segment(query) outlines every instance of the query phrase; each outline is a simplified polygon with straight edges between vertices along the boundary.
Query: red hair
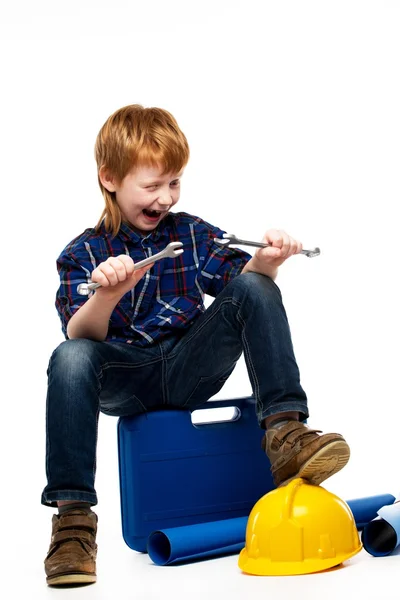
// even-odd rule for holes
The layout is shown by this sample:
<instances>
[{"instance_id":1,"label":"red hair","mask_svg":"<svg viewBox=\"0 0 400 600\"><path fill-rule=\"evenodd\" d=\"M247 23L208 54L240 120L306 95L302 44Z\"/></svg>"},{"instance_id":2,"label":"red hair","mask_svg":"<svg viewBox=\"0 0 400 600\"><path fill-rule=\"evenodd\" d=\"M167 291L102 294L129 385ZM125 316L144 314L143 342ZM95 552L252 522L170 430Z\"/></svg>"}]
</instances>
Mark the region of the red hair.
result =
<instances>
[{"instance_id":1,"label":"red hair","mask_svg":"<svg viewBox=\"0 0 400 600\"><path fill-rule=\"evenodd\" d=\"M95 156L97 164L99 184L105 201L105 207L96 226L97 231L103 221L107 231L116 236L120 227L122 218L116 199L115 192L109 192L103 185L99 176L100 169L107 171L120 183L129 172L140 166L161 166L162 174L171 173L177 173L185 167L189 159L189 147L186 137L180 129L175 119L168 111L158 108L145 108L140 105L134 104L119 109L106 120L97 137L95 147Z\"/></svg>"}]
</instances>

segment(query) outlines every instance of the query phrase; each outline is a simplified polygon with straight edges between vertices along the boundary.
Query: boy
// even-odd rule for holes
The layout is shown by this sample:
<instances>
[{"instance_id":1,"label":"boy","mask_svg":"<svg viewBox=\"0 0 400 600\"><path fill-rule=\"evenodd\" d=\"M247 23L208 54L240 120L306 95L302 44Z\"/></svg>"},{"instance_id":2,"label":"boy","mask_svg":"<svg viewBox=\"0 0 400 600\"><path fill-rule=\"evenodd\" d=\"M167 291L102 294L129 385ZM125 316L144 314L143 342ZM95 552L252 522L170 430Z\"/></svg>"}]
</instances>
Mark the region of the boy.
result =
<instances>
[{"instance_id":1,"label":"boy","mask_svg":"<svg viewBox=\"0 0 400 600\"><path fill-rule=\"evenodd\" d=\"M341 469L349 461L349 447L340 434L321 434L302 423L308 417L307 398L302 388L280 292L274 281L279 265L302 249L302 244L282 231L268 230L262 239L272 246L256 251L253 257L241 250L217 246L214 241L223 231L190 214L171 212L179 200L181 176L189 158L189 145L173 116L165 110L134 105L117 110L104 124L97 137L95 150L99 182L106 204L96 229L87 229L64 249L57 262L61 282L55 301L66 339L53 353L48 368L46 482L41 503L59 508L53 519L52 540L45 564L48 585L91 582L96 580L96 542L97 516L90 508L98 503L94 485L96 457L98 411L115 416L130 415L167 406L194 408L218 393L243 351L256 403L259 425L266 430L263 446L270 460L277 487L298 476L318 484ZM184 252L176 258L167 258L135 271L134 263L163 249L172 241L182 241ZM77 286L90 280L102 285L88 297L78 295ZM216 298L208 309L203 306L205 293Z\"/></svg>"}]
</instances>

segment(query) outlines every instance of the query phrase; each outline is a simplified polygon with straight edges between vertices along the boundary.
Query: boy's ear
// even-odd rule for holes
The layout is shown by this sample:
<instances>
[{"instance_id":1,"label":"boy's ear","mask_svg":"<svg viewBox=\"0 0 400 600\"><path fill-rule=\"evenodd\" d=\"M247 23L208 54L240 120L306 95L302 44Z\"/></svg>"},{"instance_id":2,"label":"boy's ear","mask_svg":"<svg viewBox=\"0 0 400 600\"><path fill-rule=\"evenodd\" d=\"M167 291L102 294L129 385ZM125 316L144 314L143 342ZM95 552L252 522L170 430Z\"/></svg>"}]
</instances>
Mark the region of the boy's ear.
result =
<instances>
[{"instance_id":1,"label":"boy's ear","mask_svg":"<svg viewBox=\"0 0 400 600\"><path fill-rule=\"evenodd\" d=\"M116 183L115 179L111 173L106 169L104 165L100 167L99 172L99 178L101 182L105 189L106 189L110 192L115 192L116 190Z\"/></svg>"}]
</instances>

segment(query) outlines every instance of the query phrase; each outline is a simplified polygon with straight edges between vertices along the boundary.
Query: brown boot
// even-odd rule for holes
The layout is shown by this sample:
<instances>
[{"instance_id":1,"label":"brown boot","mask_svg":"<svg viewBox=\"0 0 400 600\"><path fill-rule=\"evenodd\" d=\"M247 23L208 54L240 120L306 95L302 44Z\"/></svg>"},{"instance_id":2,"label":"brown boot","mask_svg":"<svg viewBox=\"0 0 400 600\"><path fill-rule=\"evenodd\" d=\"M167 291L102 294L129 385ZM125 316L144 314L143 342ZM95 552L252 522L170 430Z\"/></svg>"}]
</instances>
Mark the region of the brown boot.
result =
<instances>
[{"instance_id":1,"label":"brown boot","mask_svg":"<svg viewBox=\"0 0 400 600\"><path fill-rule=\"evenodd\" d=\"M302 478L313 484L317 485L343 468L348 462L350 455L349 446L340 434L332 433L319 435L320 431L311 429L305 424L291 419L286 423L268 429L263 439L263 447L270 461L272 474L277 487L283 485L296 478Z\"/></svg>"},{"instance_id":2,"label":"brown boot","mask_svg":"<svg viewBox=\"0 0 400 600\"><path fill-rule=\"evenodd\" d=\"M97 529L97 514L75 509L61 515L55 514L52 519L52 536L49 551L45 560L46 581L50 585L58 585L92 583L96 581L96 562L97 546L95 542Z\"/></svg>"}]
</instances>

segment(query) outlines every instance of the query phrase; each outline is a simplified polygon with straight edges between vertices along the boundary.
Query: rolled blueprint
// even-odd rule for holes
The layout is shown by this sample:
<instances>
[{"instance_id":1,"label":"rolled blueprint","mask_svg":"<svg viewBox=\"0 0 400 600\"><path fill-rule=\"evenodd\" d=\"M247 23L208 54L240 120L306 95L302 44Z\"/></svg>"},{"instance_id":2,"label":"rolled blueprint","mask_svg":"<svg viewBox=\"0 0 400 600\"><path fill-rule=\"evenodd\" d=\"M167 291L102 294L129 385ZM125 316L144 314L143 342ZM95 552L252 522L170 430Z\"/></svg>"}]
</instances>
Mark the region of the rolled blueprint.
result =
<instances>
[{"instance_id":1,"label":"rolled blueprint","mask_svg":"<svg viewBox=\"0 0 400 600\"><path fill-rule=\"evenodd\" d=\"M395 503L387 506L383 506L378 512L378 516L366 525L363 530L361 538L364 547L367 552L376 557L386 556L394 551L400 543L400 502Z\"/></svg>"},{"instance_id":2,"label":"rolled blueprint","mask_svg":"<svg viewBox=\"0 0 400 600\"><path fill-rule=\"evenodd\" d=\"M148 538L147 551L152 561L158 565L164 565L202 559L226 554L239 553L244 545L248 516L179 527L153 532Z\"/></svg>"},{"instance_id":3,"label":"rolled blueprint","mask_svg":"<svg viewBox=\"0 0 400 600\"><path fill-rule=\"evenodd\" d=\"M392 505L396 500L395 496L388 494L377 495L349 500L347 502L353 514L358 530L362 530L367 524L378 516L378 510L387 505Z\"/></svg>"}]
</instances>

